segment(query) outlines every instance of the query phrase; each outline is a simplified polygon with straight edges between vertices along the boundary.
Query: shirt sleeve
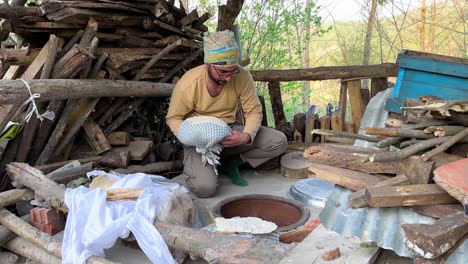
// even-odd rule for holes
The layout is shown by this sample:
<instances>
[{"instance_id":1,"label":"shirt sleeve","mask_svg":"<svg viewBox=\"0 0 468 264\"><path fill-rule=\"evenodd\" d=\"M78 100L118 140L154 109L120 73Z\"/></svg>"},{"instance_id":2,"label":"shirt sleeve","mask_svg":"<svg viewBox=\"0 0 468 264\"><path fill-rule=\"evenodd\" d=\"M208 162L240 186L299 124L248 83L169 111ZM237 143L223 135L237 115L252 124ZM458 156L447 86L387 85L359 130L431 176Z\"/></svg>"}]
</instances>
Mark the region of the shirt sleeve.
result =
<instances>
[{"instance_id":1,"label":"shirt sleeve","mask_svg":"<svg viewBox=\"0 0 468 264\"><path fill-rule=\"evenodd\" d=\"M180 80L177 84L176 84L172 94L169 106L168 112L166 116L166 122L169 127L173 133L173 134L177 136L178 130L186 115L192 111L194 107L194 95L191 93L187 94L186 92L194 89L187 89L189 84Z\"/></svg>"},{"instance_id":2,"label":"shirt sleeve","mask_svg":"<svg viewBox=\"0 0 468 264\"><path fill-rule=\"evenodd\" d=\"M252 77L248 71L247 76L242 83L241 87L237 87L240 89L240 94L239 98L244 112L246 121L245 122L244 132L249 134L251 138L251 143L252 143L261 125L262 117L262 108L256 91L254 82Z\"/></svg>"}]
</instances>

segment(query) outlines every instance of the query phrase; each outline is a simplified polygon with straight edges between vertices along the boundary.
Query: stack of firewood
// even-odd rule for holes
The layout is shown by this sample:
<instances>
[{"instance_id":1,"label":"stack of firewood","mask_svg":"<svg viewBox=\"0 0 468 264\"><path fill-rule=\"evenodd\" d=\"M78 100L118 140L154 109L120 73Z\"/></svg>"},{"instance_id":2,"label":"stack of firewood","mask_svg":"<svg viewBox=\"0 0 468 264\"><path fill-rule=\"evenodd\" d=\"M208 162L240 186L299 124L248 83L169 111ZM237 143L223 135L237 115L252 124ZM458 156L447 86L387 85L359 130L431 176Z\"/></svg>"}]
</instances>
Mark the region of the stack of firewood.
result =
<instances>
[{"instance_id":1,"label":"stack of firewood","mask_svg":"<svg viewBox=\"0 0 468 264\"><path fill-rule=\"evenodd\" d=\"M68 163L67 160L78 159L81 163L91 162L126 173L138 172L155 173L180 169L181 163L175 154L175 147L169 141L171 134L164 122L165 110L175 82L187 70L202 63L202 33L208 29L203 24L209 17L209 13L199 16L196 10L187 14L182 4L177 8L172 1L149 0L139 1L66 1L45 0L37 2L37 6L24 6L24 1L14 1L10 7L0 8L1 30L11 33L9 39L4 38L0 52L3 78L0 87L0 131L4 130L9 121L20 123L22 128L15 138L0 147L0 191L7 188L9 180L5 173L5 166L13 161L26 162L48 173ZM72 180L83 175L91 166L78 172L66 179ZM42 121L37 116L46 112Z\"/></svg>"},{"instance_id":2,"label":"stack of firewood","mask_svg":"<svg viewBox=\"0 0 468 264\"><path fill-rule=\"evenodd\" d=\"M386 123L387 128L365 128L366 135L326 130L316 130L312 132L322 135L355 138L372 142L381 150L375 149L329 144L322 144L311 146L304 150L304 155L312 164L308 165L309 177L321 178L355 191L349 198L351 208L372 207L396 207L403 206L425 215L439 219L433 225L405 224L401 226L406 234L406 245L418 258L417 263L425 263L430 260L442 264L458 246L463 243L468 235L468 223L464 221L463 205L468 206L468 186L467 182L468 160L468 100L446 101L424 97L418 102L412 102L412 106L404 107L406 116L393 116L401 119L389 118ZM406 121L416 122L411 124Z\"/></svg>"}]
</instances>

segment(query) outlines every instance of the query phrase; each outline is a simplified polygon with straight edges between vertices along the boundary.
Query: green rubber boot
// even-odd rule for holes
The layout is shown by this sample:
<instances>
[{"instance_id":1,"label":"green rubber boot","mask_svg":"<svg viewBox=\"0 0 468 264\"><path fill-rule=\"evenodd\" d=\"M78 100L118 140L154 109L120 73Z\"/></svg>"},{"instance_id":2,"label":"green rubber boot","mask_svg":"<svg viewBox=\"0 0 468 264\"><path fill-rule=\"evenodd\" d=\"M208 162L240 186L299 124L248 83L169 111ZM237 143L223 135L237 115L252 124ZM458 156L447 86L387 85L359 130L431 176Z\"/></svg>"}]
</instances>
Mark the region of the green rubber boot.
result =
<instances>
[{"instance_id":1,"label":"green rubber boot","mask_svg":"<svg viewBox=\"0 0 468 264\"><path fill-rule=\"evenodd\" d=\"M233 184L240 186L248 186L248 182L240 176L239 167L239 166L243 164L245 162L241 159L240 155L236 155L231 157L230 157L225 161L221 163L220 170L225 173L226 173L231 180Z\"/></svg>"}]
</instances>

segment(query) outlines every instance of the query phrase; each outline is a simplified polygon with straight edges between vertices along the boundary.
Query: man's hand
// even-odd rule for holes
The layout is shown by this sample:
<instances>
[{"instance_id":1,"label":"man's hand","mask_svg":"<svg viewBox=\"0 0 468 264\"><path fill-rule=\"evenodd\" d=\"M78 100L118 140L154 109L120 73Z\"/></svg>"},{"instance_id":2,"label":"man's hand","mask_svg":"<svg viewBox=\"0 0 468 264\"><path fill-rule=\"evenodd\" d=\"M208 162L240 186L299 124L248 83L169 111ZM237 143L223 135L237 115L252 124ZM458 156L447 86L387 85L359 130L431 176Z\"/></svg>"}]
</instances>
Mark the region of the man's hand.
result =
<instances>
[{"instance_id":1,"label":"man's hand","mask_svg":"<svg viewBox=\"0 0 468 264\"><path fill-rule=\"evenodd\" d=\"M250 135L247 133L242 133L236 130L234 130L233 129L232 134L233 135L225 137L220 143L225 147L230 148L228 147L233 147L249 143L251 139Z\"/></svg>"}]
</instances>

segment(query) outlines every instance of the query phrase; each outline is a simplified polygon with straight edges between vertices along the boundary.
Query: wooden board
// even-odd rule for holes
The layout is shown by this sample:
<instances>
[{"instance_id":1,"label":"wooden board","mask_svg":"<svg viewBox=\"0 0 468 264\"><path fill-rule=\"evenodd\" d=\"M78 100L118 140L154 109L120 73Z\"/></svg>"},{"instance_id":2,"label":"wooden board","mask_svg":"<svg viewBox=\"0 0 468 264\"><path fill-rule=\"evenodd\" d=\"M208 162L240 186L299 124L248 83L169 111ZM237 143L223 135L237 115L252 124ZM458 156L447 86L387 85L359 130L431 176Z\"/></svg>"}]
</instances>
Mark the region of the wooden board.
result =
<instances>
[{"instance_id":1,"label":"wooden board","mask_svg":"<svg viewBox=\"0 0 468 264\"><path fill-rule=\"evenodd\" d=\"M366 189L361 189L349 195L348 198L351 207L354 208L359 208L363 207L368 206L368 203L366 199ZM398 186L410 184L406 176L404 175L399 175L392 178L377 183L372 187L385 186Z\"/></svg>"},{"instance_id":2,"label":"wooden board","mask_svg":"<svg viewBox=\"0 0 468 264\"><path fill-rule=\"evenodd\" d=\"M468 233L468 223L463 222L464 214L463 212L459 212L438 220L431 225L425 224L403 224L402 227L406 235L405 243L410 250L418 256L430 259L435 259L447 251L456 244L458 240Z\"/></svg>"},{"instance_id":3,"label":"wooden board","mask_svg":"<svg viewBox=\"0 0 468 264\"><path fill-rule=\"evenodd\" d=\"M110 144L110 145L117 146L122 145L126 146L129 144L130 136L128 132L122 131L120 132L114 132L110 133L107 137L107 139Z\"/></svg>"},{"instance_id":4,"label":"wooden board","mask_svg":"<svg viewBox=\"0 0 468 264\"><path fill-rule=\"evenodd\" d=\"M416 185L370 187L366 190L366 199L371 207L384 207L407 206L420 205L443 204L447 204L456 203L456 200L436 184L420 184Z\"/></svg>"},{"instance_id":5,"label":"wooden board","mask_svg":"<svg viewBox=\"0 0 468 264\"><path fill-rule=\"evenodd\" d=\"M129 143L128 147L130 160L143 160L144 158L152 148L153 146L153 142L151 141L134 141Z\"/></svg>"},{"instance_id":6,"label":"wooden board","mask_svg":"<svg viewBox=\"0 0 468 264\"><path fill-rule=\"evenodd\" d=\"M318 164L312 164L309 168L309 172L311 172L308 177L314 178L318 178L323 179L341 186L348 188L352 190L360 190L378 183L384 180L388 179L388 177L382 176L377 176L357 171Z\"/></svg>"},{"instance_id":7,"label":"wooden board","mask_svg":"<svg viewBox=\"0 0 468 264\"><path fill-rule=\"evenodd\" d=\"M378 150L370 149L352 146L345 146L333 144L320 144L311 146L304 151L304 157L314 163L318 163L331 166L355 170L368 173L376 173L397 174L398 162L362 162L363 158L368 155L380 152L382 151Z\"/></svg>"}]
</instances>

